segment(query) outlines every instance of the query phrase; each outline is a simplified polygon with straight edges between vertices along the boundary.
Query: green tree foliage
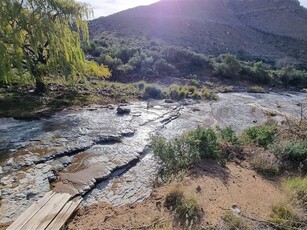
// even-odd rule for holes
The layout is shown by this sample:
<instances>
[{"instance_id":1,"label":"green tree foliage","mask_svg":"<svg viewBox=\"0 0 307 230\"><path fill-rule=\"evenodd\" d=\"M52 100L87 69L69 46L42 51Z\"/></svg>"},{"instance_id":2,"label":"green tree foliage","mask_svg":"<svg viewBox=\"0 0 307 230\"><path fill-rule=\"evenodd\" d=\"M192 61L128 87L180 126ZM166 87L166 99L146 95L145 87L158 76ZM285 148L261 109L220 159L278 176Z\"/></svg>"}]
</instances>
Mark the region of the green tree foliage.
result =
<instances>
[{"instance_id":1,"label":"green tree foliage","mask_svg":"<svg viewBox=\"0 0 307 230\"><path fill-rule=\"evenodd\" d=\"M36 88L37 92L41 92L45 90L43 79L45 75L60 75L71 78L93 74L103 76L109 76L110 74L106 68L95 63L86 61L84 54L81 48L81 41L89 41L87 21L91 14L91 11L87 4L80 3L73 0L0 0L0 81L8 83L15 80L16 76L22 77L26 74L30 74L36 80Z\"/></svg>"},{"instance_id":2,"label":"green tree foliage","mask_svg":"<svg viewBox=\"0 0 307 230\"><path fill-rule=\"evenodd\" d=\"M302 70L298 70L291 66L287 66L289 67L285 67L278 71L277 72L278 77L281 82L285 87L292 86L296 86L307 87L307 72Z\"/></svg>"},{"instance_id":3,"label":"green tree foliage","mask_svg":"<svg viewBox=\"0 0 307 230\"><path fill-rule=\"evenodd\" d=\"M235 78L239 76L241 71L242 71L242 67L240 62L234 55L228 54L225 54L221 55L216 59L212 62L213 72L215 74L222 77L231 79Z\"/></svg>"},{"instance_id":4,"label":"green tree foliage","mask_svg":"<svg viewBox=\"0 0 307 230\"><path fill-rule=\"evenodd\" d=\"M257 62L253 63L251 67L247 66L244 69L247 75L247 79L253 82L258 83L265 84L269 84L271 81L272 80L270 74L269 75L269 71L266 70L264 64L260 61L261 62Z\"/></svg>"}]
</instances>

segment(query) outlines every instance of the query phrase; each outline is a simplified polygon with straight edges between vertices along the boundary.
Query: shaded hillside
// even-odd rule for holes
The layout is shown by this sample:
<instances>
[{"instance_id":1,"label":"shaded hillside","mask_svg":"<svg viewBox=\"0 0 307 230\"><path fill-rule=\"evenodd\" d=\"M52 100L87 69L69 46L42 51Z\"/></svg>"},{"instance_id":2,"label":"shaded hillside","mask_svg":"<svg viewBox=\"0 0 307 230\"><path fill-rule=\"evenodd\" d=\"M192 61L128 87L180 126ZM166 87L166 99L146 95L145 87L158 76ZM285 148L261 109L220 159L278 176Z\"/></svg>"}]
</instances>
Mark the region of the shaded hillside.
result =
<instances>
[{"instance_id":1,"label":"shaded hillside","mask_svg":"<svg viewBox=\"0 0 307 230\"><path fill-rule=\"evenodd\" d=\"M242 23L247 25L253 28L258 29L264 32L270 33L282 36L290 37L296 39L307 40L307 23L307 9L300 6L299 0L266 0L264 5L263 1L228 0L228 3L231 9L232 8L235 15L239 18Z\"/></svg>"},{"instance_id":2,"label":"shaded hillside","mask_svg":"<svg viewBox=\"0 0 307 230\"><path fill-rule=\"evenodd\" d=\"M130 37L145 36L154 39L158 39L170 45L180 46L191 49L198 52L216 55L229 52L245 57L260 58L267 60L275 60L287 57L293 57L302 61L306 59L306 52L307 42L303 40L307 37L307 10L299 5L297 0L225 0L192 0L188 1L180 0L163 0L149 6L138 7L117 13L107 17L102 17L92 21L90 24L91 37L96 37L100 35L104 32L112 32L122 37L126 36Z\"/></svg>"}]
</instances>

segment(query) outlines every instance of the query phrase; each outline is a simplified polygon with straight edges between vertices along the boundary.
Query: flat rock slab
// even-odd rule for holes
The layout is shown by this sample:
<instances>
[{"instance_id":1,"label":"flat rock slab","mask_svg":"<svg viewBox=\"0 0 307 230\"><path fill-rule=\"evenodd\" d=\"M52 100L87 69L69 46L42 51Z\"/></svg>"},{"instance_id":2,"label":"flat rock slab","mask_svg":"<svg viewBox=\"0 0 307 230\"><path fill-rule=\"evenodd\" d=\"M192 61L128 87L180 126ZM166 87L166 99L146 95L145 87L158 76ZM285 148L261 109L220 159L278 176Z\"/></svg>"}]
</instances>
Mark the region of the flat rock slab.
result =
<instances>
[{"instance_id":1,"label":"flat rock slab","mask_svg":"<svg viewBox=\"0 0 307 230\"><path fill-rule=\"evenodd\" d=\"M239 133L249 127L262 124L269 118L281 122L289 116L299 117L301 108L299 104L306 101L306 94L275 94L229 93L231 94L219 94L219 101L199 101L187 100L180 102L165 103L161 101L151 101L149 106L144 102L136 102L125 106L130 110L130 114L118 115L115 110L104 108L98 108L94 110L84 109L77 111L63 111L47 119L32 121L19 121L12 119L0 119L0 197L1 201L0 212L0 223L5 223L13 221L32 204L42 198L50 189L50 185L57 192L68 193L73 196L77 194L85 195L85 205L101 201L105 201L119 206L125 204L141 201L150 194L152 187L152 180L155 176L156 170L156 161L148 151L150 136L158 134L170 139L198 126L211 127L218 125L222 127L231 126ZM65 211L62 217L58 217L59 224L69 211ZM72 204L65 209L70 210L73 206Z\"/></svg>"}]
</instances>

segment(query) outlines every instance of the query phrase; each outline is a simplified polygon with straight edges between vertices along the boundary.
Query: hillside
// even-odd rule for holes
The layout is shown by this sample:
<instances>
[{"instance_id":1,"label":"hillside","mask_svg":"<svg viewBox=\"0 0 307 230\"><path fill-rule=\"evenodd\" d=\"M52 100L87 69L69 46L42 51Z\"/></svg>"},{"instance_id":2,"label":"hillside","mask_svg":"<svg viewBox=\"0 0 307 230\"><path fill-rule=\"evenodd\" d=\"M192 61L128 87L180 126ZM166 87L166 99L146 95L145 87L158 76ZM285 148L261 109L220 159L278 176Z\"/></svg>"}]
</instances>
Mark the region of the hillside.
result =
<instances>
[{"instance_id":1,"label":"hillside","mask_svg":"<svg viewBox=\"0 0 307 230\"><path fill-rule=\"evenodd\" d=\"M256 58L260 58L266 60L276 60L288 57L294 58L302 62L306 59L307 35L307 10L301 6L297 0L194 0L187 1L180 0L163 0L149 6L144 6L138 7L117 13L107 17L101 17L90 22L90 32L92 37L98 37L103 33L114 33L122 37L146 37L160 40L169 45L181 46L207 55L209 54L216 55L224 53L233 53L243 57Z\"/></svg>"}]
</instances>

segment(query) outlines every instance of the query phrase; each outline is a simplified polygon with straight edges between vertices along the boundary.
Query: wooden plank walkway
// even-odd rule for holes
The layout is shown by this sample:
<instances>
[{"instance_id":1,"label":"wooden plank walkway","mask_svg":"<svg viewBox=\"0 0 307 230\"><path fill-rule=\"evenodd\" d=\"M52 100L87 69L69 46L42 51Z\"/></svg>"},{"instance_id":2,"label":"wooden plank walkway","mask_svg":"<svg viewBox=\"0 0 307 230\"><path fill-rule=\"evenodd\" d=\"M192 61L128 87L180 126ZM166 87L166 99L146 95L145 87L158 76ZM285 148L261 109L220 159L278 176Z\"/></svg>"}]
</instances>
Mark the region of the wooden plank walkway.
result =
<instances>
[{"instance_id":1,"label":"wooden plank walkway","mask_svg":"<svg viewBox=\"0 0 307 230\"><path fill-rule=\"evenodd\" d=\"M70 217L82 200L81 196L73 199L71 195L67 193L58 193L50 191L42 198L36 202L32 205L7 228L7 230L60 230L61 228Z\"/></svg>"}]
</instances>

